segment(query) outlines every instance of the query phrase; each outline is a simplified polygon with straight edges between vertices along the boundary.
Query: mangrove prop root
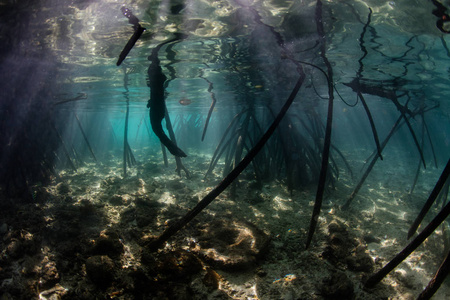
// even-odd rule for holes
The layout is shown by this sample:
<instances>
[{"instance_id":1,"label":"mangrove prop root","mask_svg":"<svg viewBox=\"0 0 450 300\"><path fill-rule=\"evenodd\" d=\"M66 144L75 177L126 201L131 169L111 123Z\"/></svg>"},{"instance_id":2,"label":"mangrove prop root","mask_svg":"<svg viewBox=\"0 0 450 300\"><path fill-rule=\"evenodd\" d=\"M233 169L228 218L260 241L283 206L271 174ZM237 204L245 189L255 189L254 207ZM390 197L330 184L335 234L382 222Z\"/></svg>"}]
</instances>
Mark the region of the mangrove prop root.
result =
<instances>
[{"instance_id":1,"label":"mangrove prop root","mask_svg":"<svg viewBox=\"0 0 450 300\"><path fill-rule=\"evenodd\" d=\"M403 114L405 121L410 132L414 142L418 151L422 162L425 169L426 169L426 164L423 153L413 129L410 123L405 114Z\"/></svg>"},{"instance_id":2,"label":"mangrove prop root","mask_svg":"<svg viewBox=\"0 0 450 300\"><path fill-rule=\"evenodd\" d=\"M167 128L170 138L174 145L175 145L176 148L177 146L175 135L169 114L167 109L166 107L165 112L166 128ZM176 171L181 178L181 171L182 169L185 173L186 176L189 180L190 176L190 173L183 164L180 158L181 157L175 156L176 164Z\"/></svg>"},{"instance_id":3,"label":"mangrove prop root","mask_svg":"<svg viewBox=\"0 0 450 300\"><path fill-rule=\"evenodd\" d=\"M232 165L232 161L233 155L236 151L237 143L238 138L239 140L239 130L238 130L236 135L231 136L230 139L230 144L226 149L225 159L223 169L223 175L224 177L235 167Z\"/></svg>"},{"instance_id":4,"label":"mangrove prop root","mask_svg":"<svg viewBox=\"0 0 450 300\"><path fill-rule=\"evenodd\" d=\"M81 157L76 150L73 143L72 142L70 149L70 151L72 155L74 158L74 162L76 162L78 166L80 166L84 164L84 163L81 158Z\"/></svg>"},{"instance_id":5,"label":"mangrove prop root","mask_svg":"<svg viewBox=\"0 0 450 300\"><path fill-rule=\"evenodd\" d=\"M436 201L436 206L438 206L442 201L442 206L443 206L447 203L449 192L450 184L450 180L447 180L447 181L440 193L439 196Z\"/></svg>"},{"instance_id":6,"label":"mangrove prop root","mask_svg":"<svg viewBox=\"0 0 450 300\"><path fill-rule=\"evenodd\" d=\"M142 34L146 29L141 26L137 17L135 17L129 9L125 7L121 7L121 10L125 17L129 18L129 23L133 25L134 31L133 35L132 36L127 43L122 51L119 56L119 58L116 64L119 67L124 60Z\"/></svg>"},{"instance_id":7,"label":"mangrove prop root","mask_svg":"<svg viewBox=\"0 0 450 300\"><path fill-rule=\"evenodd\" d=\"M373 157L370 163L362 177L357 185L349 197L346 202L342 207L343 211L344 210L348 209L351 203L356 196L366 179L370 173L379 157L380 156L373 156ZM382 151L392 136L396 131L402 119L402 116L400 116L392 128L390 132L383 142L380 150Z\"/></svg>"},{"instance_id":8,"label":"mangrove prop root","mask_svg":"<svg viewBox=\"0 0 450 300\"><path fill-rule=\"evenodd\" d=\"M378 156L375 156L376 152L370 156L373 157L367 169L360 180L360 181L346 202L341 208L345 210L350 206L350 204L362 186L365 180L370 173L374 165L377 160ZM405 115L406 110L401 110L401 114L397 120L395 124L388 135L383 142L381 146L381 151L384 149L387 143L392 136L404 123L400 124L400 121L403 119L407 120L407 119L416 115L412 113L408 116ZM429 111L438 107L434 106L426 109L423 109L417 113L423 114L428 111Z\"/></svg>"},{"instance_id":9,"label":"mangrove prop root","mask_svg":"<svg viewBox=\"0 0 450 300\"><path fill-rule=\"evenodd\" d=\"M435 162L435 166L437 169L438 165L437 160L433 143L431 139L430 133L426 122L425 120L425 116L422 112L422 120L424 124L424 126L426 130L428 139L432 153L434 162Z\"/></svg>"},{"instance_id":10,"label":"mangrove prop root","mask_svg":"<svg viewBox=\"0 0 450 300\"><path fill-rule=\"evenodd\" d=\"M208 91L210 93L212 101L211 104L205 123L201 139L201 141L205 141L204 140L208 126L210 120L215 106L217 101L215 95L214 91L213 93L212 91L214 87L212 82L207 79L203 77L202 78L209 84Z\"/></svg>"},{"instance_id":11,"label":"mangrove prop root","mask_svg":"<svg viewBox=\"0 0 450 300\"><path fill-rule=\"evenodd\" d=\"M417 183L418 178L420 173L421 165L421 161L419 161L414 178L413 183L410 190L409 194L412 194L414 190ZM422 128L421 147L422 151L424 148L424 142L425 128L425 124L423 116L425 115L421 114L422 120Z\"/></svg>"},{"instance_id":12,"label":"mangrove prop root","mask_svg":"<svg viewBox=\"0 0 450 300\"><path fill-rule=\"evenodd\" d=\"M392 101L396 107L401 113L409 130L419 154L424 167L426 170L426 164L423 153L415 133L406 115L406 112L411 117L414 113L407 108L407 106L410 100L410 97L403 107L399 102L398 99L394 92L387 92L389 93L382 92L384 95L385 93L384 97ZM375 92L376 89L370 88L369 89L368 93L372 92L370 91ZM378 95L382 97L384 96L382 95Z\"/></svg>"},{"instance_id":13,"label":"mangrove prop root","mask_svg":"<svg viewBox=\"0 0 450 300\"><path fill-rule=\"evenodd\" d=\"M338 148L333 145L331 145L331 148L340 156L346 167L352 179L353 179L353 171L352 171L350 166L348 162L343 154Z\"/></svg>"},{"instance_id":14,"label":"mangrove prop root","mask_svg":"<svg viewBox=\"0 0 450 300\"><path fill-rule=\"evenodd\" d=\"M131 167L135 165L136 165L136 160L134 155L128 142L127 143L127 149L128 153L127 154L129 158L130 162L129 165Z\"/></svg>"},{"instance_id":15,"label":"mangrove prop root","mask_svg":"<svg viewBox=\"0 0 450 300\"><path fill-rule=\"evenodd\" d=\"M132 36L127 43L122 51L119 56L119 58L116 64L118 66L120 66L137 41L145 30L145 28L144 28L139 25L137 29L134 32Z\"/></svg>"},{"instance_id":16,"label":"mangrove prop root","mask_svg":"<svg viewBox=\"0 0 450 300\"><path fill-rule=\"evenodd\" d=\"M206 173L204 177L204 180L206 180L208 176L209 176L213 173L212 172L225 151L228 153L230 152L231 145L231 141L235 138L234 137L230 137L227 142L227 143L224 144L224 147L218 148L217 149L219 150L218 154L216 150L215 155L216 156L212 158L207 172ZM227 166L227 157L225 160L225 166ZM228 157L228 154L225 156Z\"/></svg>"},{"instance_id":17,"label":"mangrove prop root","mask_svg":"<svg viewBox=\"0 0 450 300\"><path fill-rule=\"evenodd\" d=\"M446 257L444 261L439 268L435 275L424 290L418 297L417 300L426 300L431 299L431 298L439 288L449 273L450 271L450 252L448 252Z\"/></svg>"},{"instance_id":18,"label":"mangrove prop root","mask_svg":"<svg viewBox=\"0 0 450 300\"><path fill-rule=\"evenodd\" d=\"M160 143L162 151L163 157L164 165L167 169L168 165L168 161L166 149L164 145L165 144Z\"/></svg>"},{"instance_id":19,"label":"mangrove prop root","mask_svg":"<svg viewBox=\"0 0 450 300\"><path fill-rule=\"evenodd\" d=\"M227 146L229 146L231 139L229 139L227 143L226 142L224 147L222 147L222 146L227 136L231 129L234 129L240 116L245 112L248 110L244 110L239 113L235 115L225 131L223 135L216 148L210 163L208 170L205 175L204 178L205 179L210 175L221 156L224 150Z\"/></svg>"},{"instance_id":20,"label":"mangrove prop root","mask_svg":"<svg viewBox=\"0 0 450 300\"><path fill-rule=\"evenodd\" d=\"M127 166L128 148L127 146L128 142L127 137L128 133L128 129L129 109L129 101L127 98L126 105L126 113L124 131L124 139L123 162L123 169L124 177L126 177L127 173ZM125 82L127 82L127 79L124 79ZM125 74L125 78L127 77ZM126 88L127 90L127 85Z\"/></svg>"},{"instance_id":21,"label":"mangrove prop root","mask_svg":"<svg viewBox=\"0 0 450 300\"><path fill-rule=\"evenodd\" d=\"M77 172L77 170L72 160L68 151L65 143L61 135L57 129L53 122L51 122L51 125L57 135L57 136L61 143L63 151L73 171Z\"/></svg>"},{"instance_id":22,"label":"mangrove prop root","mask_svg":"<svg viewBox=\"0 0 450 300\"><path fill-rule=\"evenodd\" d=\"M378 283L391 271L397 266L418 247L422 244L425 239L429 237L440 224L447 218L450 213L450 203L448 203L439 213L425 228L417 237L413 240L393 259L385 266L375 274L373 275L366 281L365 286L367 288L372 288ZM442 188L441 181L445 182L446 179L448 179L450 171L450 158L446 166L434 188L429 198L429 199L433 197L437 190L441 190L439 189Z\"/></svg>"},{"instance_id":23,"label":"mangrove prop root","mask_svg":"<svg viewBox=\"0 0 450 300\"><path fill-rule=\"evenodd\" d=\"M305 79L305 75L301 67L298 67L298 71L300 76L293 90L271 125L255 146L251 149L239 164L223 179L221 183L217 186L208 194L191 210L183 217L171 226L166 229L157 239L150 244L150 250L156 250L162 246L163 246L166 241L175 234L205 208L230 185L239 174L250 164L253 159L260 151L271 136L289 109Z\"/></svg>"},{"instance_id":24,"label":"mangrove prop root","mask_svg":"<svg viewBox=\"0 0 450 300\"><path fill-rule=\"evenodd\" d=\"M365 46L365 42L364 38L368 28L370 26L372 11L370 7L368 16L367 21L364 26L359 39L361 51L363 52L363 56L358 60L359 68L355 82L358 87L357 92L357 103L359 98L361 100L370 124L375 142L377 149L377 153L381 160L383 159L381 153L381 149L378 136L374 122L371 113L367 104L360 90L359 85L359 79L362 78L363 66L363 60L368 54L367 50Z\"/></svg>"},{"instance_id":25,"label":"mangrove prop root","mask_svg":"<svg viewBox=\"0 0 450 300\"><path fill-rule=\"evenodd\" d=\"M327 68L328 93L329 97L328 103L327 122L325 132L325 140L322 155L322 163L319 178L319 182L313 212L310 223L306 245L306 249L309 247L316 227L322 203L328 169L328 164L330 151L332 127L334 95L333 94L333 75L332 68L330 63L325 55L326 49L325 40L324 42L325 36L322 19L322 4L320 0L317 0L315 15L317 30L317 32L321 40L321 45L320 50L321 56Z\"/></svg>"},{"instance_id":26,"label":"mangrove prop root","mask_svg":"<svg viewBox=\"0 0 450 300\"><path fill-rule=\"evenodd\" d=\"M176 164L176 170L177 174L181 177L181 171L184 171L187 179L190 179L191 177L191 175L189 171L184 165L182 162L180 157L175 156Z\"/></svg>"},{"instance_id":27,"label":"mangrove prop root","mask_svg":"<svg viewBox=\"0 0 450 300\"><path fill-rule=\"evenodd\" d=\"M91 154L95 162L96 161L97 161L96 157L90 144L84 131L80 121L75 111L74 114L76 119L81 132Z\"/></svg>"},{"instance_id":28,"label":"mangrove prop root","mask_svg":"<svg viewBox=\"0 0 450 300\"><path fill-rule=\"evenodd\" d=\"M429 197L418 216L417 217L411 226L411 227L408 232L408 240L415 233L418 227L436 199L446 182L449 176L450 172L450 160L449 160L444 170Z\"/></svg>"},{"instance_id":29,"label":"mangrove prop root","mask_svg":"<svg viewBox=\"0 0 450 300\"><path fill-rule=\"evenodd\" d=\"M233 168L235 168L238 163L241 159L247 135L251 114L249 111L249 113L246 117L239 131L239 136L236 142L236 149L234 152L235 156L234 159ZM235 195L236 187L236 182L234 182L231 188L231 195L234 199Z\"/></svg>"},{"instance_id":30,"label":"mangrove prop root","mask_svg":"<svg viewBox=\"0 0 450 300\"><path fill-rule=\"evenodd\" d=\"M86 100L88 97L89 96L85 93L81 92L76 94L78 95L77 96L69 99L64 99L54 103L55 106L58 105L74 101L82 100Z\"/></svg>"},{"instance_id":31,"label":"mangrove prop root","mask_svg":"<svg viewBox=\"0 0 450 300\"><path fill-rule=\"evenodd\" d=\"M374 123L372 115L366 102L363 96L359 90L358 92L358 96L362 103L367 115L368 119L369 120L373 135L377 149L378 156L379 156L382 161L383 159L383 158L381 154L381 149L377 131Z\"/></svg>"}]
</instances>

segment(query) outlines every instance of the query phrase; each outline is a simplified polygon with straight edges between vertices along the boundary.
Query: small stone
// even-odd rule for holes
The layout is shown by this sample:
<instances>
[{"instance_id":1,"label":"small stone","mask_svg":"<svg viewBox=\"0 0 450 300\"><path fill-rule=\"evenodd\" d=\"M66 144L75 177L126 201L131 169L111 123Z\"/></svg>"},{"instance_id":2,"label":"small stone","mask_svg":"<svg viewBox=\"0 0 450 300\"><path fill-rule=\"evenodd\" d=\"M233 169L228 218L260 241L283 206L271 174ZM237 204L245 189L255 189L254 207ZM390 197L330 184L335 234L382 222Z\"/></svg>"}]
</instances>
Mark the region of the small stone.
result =
<instances>
[{"instance_id":1,"label":"small stone","mask_svg":"<svg viewBox=\"0 0 450 300\"><path fill-rule=\"evenodd\" d=\"M340 224L335 220L333 220L328 226L328 230L330 234L339 232L341 233L346 231L345 225Z\"/></svg>"},{"instance_id":2,"label":"small stone","mask_svg":"<svg viewBox=\"0 0 450 300\"><path fill-rule=\"evenodd\" d=\"M206 287L210 288L211 290L215 290L219 288L220 279L220 275L217 272L210 268L208 268L206 273L204 277L203 278L203 283L204 283Z\"/></svg>"},{"instance_id":3,"label":"small stone","mask_svg":"<svg viewBox=\"0 0 450 300\"><path fill-rule=\"evenodd\" d=\"M111 258L105 255L98 255L89 257L86 261L86 272L90 279L96 284L103 287L107 286L111 283L114 278L114 263Z\"/></svg>"}]
</instances>

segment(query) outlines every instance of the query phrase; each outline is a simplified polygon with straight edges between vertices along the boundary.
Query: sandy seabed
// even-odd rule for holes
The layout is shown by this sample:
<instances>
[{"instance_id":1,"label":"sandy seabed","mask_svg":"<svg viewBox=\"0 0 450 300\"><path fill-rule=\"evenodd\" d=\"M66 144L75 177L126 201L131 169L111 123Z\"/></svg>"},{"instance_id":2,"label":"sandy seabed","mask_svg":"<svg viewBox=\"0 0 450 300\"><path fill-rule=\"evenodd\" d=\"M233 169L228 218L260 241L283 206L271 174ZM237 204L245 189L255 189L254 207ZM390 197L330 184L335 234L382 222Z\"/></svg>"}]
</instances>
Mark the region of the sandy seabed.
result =
<instances>
[{"instance_id":1,"label":"sandy seabed","mask_svg":"<svg viewBox=\"0 0 450 300\"><path fill-rule=\"evenodd\" d=\"M375 169L348 210L339 209L360 178L353 179L343 170L334 190L327 192L312 245L305 251L305 243L315 197L315 187L305 187L290 193L282 182L265 183L259 188L249 173L243 173L239 178L235 196L231 197L229 188L158 251L151 251L148 246L165 229L183 216L221 181L221 173L203 179L209 157L192 155L183 161L192 174L190 179L176 175L173 163L166 169L156 156L147 156L144 148L136 160L146 162L129 169L127 177L123 178L122 162L113 156L107 164L87 163L75 172L63 171L47 186L33 186L33 201L2 196L0 232L2 236L0 264L0 299L282 299L415 299L428 283L444 258L446 233L442 226L401 264L373 289L363 288L363 281L383 266L407 245L406 233L434 185L434 179L419 184L411 196L405 187L411 184L410 179L397 176L395 170ZM448 278L432 299L450 299ZM359 167L363 160L350 162ZM428 171L423 171L420 177L427 178ZM434 206L431 215L435 215L439 208Z\"/></svg>"}]
</instances>

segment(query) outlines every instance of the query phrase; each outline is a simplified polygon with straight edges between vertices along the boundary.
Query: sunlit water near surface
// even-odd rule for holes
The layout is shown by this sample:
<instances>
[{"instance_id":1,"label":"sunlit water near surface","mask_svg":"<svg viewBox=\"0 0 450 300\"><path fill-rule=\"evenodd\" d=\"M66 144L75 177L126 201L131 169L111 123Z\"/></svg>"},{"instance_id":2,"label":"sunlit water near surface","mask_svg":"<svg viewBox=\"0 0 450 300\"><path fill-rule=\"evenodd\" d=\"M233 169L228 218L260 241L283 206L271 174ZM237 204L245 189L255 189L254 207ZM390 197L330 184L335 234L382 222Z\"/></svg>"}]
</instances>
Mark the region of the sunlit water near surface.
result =
<instances>
[{"instance_id":1,"label":"sunlit water near surface","mask_svg":"<svg viewBox=\"0 0 450 300\"><path fill-rule=\"evenodd\" d=\"M433 190L450 157L450 40L446 1L411 0L391 1L312 1L202 0L126 1L100 0L22 1L0 0L0 167L1 299L417 299L450 251L447 221L373 289L363 284L415 238L407 239L408 231ZM291 95L295 100L267 143L240 176L204 210L156 251L150 247L157 237L173 225L207 196L256 145ZM148 103L152 92L156 92L151 65L157 56L165 80L158 91L163 93L168 114L162 122L165 133L173 140L166 123L172 126L178 147L188 155L177 161L162 145L151 124ZM119 55L135 31L120 8L127 7L145 30L120 66L116 65ZM420 233L447 203L448 180L416 232ZM312 240L308 241L313 208L323 197ZM432 299L449 299L450 292L447 278ZM331 141L329 160L323 160L328 142ZM151 52L161 46L155 57Z\"/></svg>"}]
</instances>

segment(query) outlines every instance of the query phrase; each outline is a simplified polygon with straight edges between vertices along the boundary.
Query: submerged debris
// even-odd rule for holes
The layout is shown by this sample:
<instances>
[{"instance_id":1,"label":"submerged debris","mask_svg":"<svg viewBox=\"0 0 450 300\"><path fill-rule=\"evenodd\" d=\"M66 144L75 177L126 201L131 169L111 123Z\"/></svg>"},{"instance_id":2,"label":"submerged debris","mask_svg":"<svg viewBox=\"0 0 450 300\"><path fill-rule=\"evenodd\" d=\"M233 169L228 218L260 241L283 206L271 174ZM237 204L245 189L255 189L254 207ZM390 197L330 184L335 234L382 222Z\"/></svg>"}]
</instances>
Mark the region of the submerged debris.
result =
<instances>
[{"instance_id":1,"label":"submerged debris","mask_svg":"<svg viewBox=\"0 0 450 300\"><path fill-rule=\"evenodd\" d=\"M268 235L251 223L235 220L219 219L207 224L202 225L199 229L199 234L196 238L198 242L197 246L191 249L193 251L198 254L209 263L216 268L229 271L246 270L250 268L255 267L258 260L267 251L270 239Z\"/></svg>"},{"instance_id":2,"label":"submerged debris","mask_svg":"<svg viewBox=\"0 0 450 300\"><path fill-rule=\"evenodd\" d=\"M328 226L328 231L329 233L327 245L321 255L332 263L338 266L345 264L348 269L358 272L372 272L374 263L368 253L366 245L355 238L352 238L346 225L336 221L332 221Z\"/></svg>"}]
</instances>

